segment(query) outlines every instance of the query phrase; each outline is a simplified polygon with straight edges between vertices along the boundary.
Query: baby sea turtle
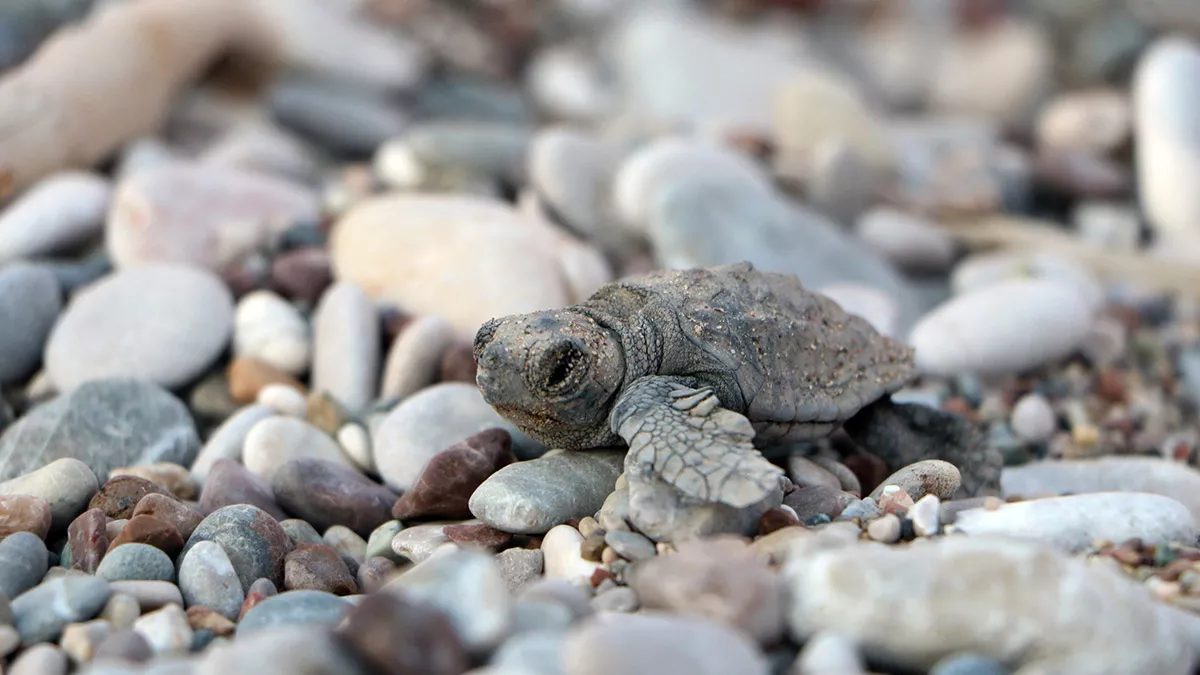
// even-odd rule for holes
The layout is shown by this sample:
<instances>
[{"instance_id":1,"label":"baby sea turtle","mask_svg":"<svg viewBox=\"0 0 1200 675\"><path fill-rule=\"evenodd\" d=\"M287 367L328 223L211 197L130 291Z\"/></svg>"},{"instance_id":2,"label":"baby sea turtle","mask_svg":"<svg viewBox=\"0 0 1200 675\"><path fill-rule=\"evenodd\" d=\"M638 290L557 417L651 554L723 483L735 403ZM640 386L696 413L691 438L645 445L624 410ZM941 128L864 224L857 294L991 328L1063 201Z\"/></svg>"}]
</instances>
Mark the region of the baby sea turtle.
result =
<instances>
[{"instance_id":1,"label":"baby sea turtle","mask_svg":"<svg viewBox=\"0 0 1200 675\"><path fill-rule=\"evenodd\" d=\"M866 320L848 313L826 296L806 290L795 276L761 271L744 262L702 269L657 271L604 285L589 299L572 307L492 319L479 328L474 343L478 385L486 401L522 431L550 447L571 450L628 445L626 476L662 479L693 498L740 507L757 503L779 489L782 470L763 456L758 449L816 439L843 426L854 441L885 459L893 469L919 459L939 458L957 465L962 473L965 495L995 490L1001 464L998 452L988 451L980 435L962 418L924 405L893 403L889 396L915 376L912 349L876 331Z\"/></svg>"}]
</instances>

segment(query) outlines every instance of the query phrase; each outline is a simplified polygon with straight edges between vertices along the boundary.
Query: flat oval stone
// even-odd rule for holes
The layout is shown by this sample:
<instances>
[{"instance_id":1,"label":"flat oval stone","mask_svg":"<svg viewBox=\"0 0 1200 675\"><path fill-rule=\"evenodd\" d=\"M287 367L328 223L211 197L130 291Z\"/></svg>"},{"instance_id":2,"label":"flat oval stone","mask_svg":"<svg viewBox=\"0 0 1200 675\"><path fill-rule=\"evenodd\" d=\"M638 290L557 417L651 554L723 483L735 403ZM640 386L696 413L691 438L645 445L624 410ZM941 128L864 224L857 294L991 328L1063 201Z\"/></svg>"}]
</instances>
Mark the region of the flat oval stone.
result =
<instances>
[{"instance_id":1,"label":"flat oval stone","mask_svg":"<svg viewBox=\"0 0 1200 675\"><path fill-rule=\"evenodd\" d=\"M68 624L88 620L96 616L103 607L110 594L109 583L101 578L76 574L72 574L44 582L13 599L12 604L14 623L21 635L22 643L28 646L39 642L56 640Z\"/></svg>"},{"instance_id":2,"label":"flat oval stone","mask_svg":"<svg viewBox=\"0 0 1200 675\"><path fill-rule=\"evenodd\" d=\"M104 556L96 570L96 576L112 581L131 580L143 580L174 581L175 576L174 564L168 555L156 547L140 543L128 543L114 548Z\"/></svg>"},{"instance_id":3,"label":"flat oval stone","mask_svg":"<svg viewBox=\"0 0 1200 675\"><path fill-rule=\"evenodd\" d=\"M433 384L438 380L443 355L456 337L453 326L444 318L437 316L423 316L415 319L404 328L392 343L387 355L380 390L380 397L402 400Z\"/></svg>"},{"instance_id":4,"label":"flat oval stone","mask_svg":"<svg viewBox=\"0 0 1200 675\"><path fill-rule=\"evenodd\" d=\"M111 470L119 466L167 461L186 464L192 462L200 442L193 420L185 405L160 386L141 380L121 378L90 382L35 408L6 430L0 439L0 479L7 480L30 473L64 457L73 457L84 462L96 476L107 476Z\"/></svg>"},{"instance_id":5,"label":"flat oval stone","mask_svg":"<svg viewBox=\"0 0 1200 675\"><path fill-rule=\"evenodd\" d=\"M243 453L243 465L250 471L269 483L275 472L290 460L305 457L321 459L351 467L350 463L335 440L320 429L302 420L280 416L265 419L256 424L247 435Z\"/></svg>"},{"instance_id":6,"label":"flat oval stone","mask_svg":"<svg viewBox=\"0 0 1200 675\"><path fill-rule=\"evenodd\" d=\"M616 172L620 153L616 147L598 138L566 126L556 126L540 130L531 143L527 157L530 182L540 197L574 230L591 238L602 233L601 228L607 226L608 204L608 188Z\"/></svg>"},{"instance_id":7,"label":"flat oval stone","mask_svg":"<svg viewBox=\"0 0 1200 675\"><path fill-rule=\"evenodd\" d=\"M200 498L200 509L205 513L211 513L223 507L235 504L250 504L263 510L277 520L282 520L287 517L275 500L273 493L268 483L235 461L228 459L221 459L216 462L210 471Z\"/></svg>"},{"instance_id":8,"label":"flat oval stone","mask_svg":"<svg viewBox=\"0 0 1200 675\"><path fill-rule=\"evenodd\" d=\"M136 600L142 612L151 611L172 604L183 606L183 601L180 591L174 583L160 580L123 580L109 582L113 594L120 593L130 596Z\"/></svg>"},{"instance_id":9,"label":"flat oval stone","mask_svg":"<svg viewBox=\"0 0 1200 675\"><path fill-rule=\"evenodd\" d=\"M961 484L961 474L954 465L944 461L934 459L917 462L901 468L886 479L871 493L870 497L878 501L885 487L889 485L899 486L915 501L930 493L942 500L952 499Z\"/></svg>"},{"instance_id":10,"label":"flat oval stone","mask_svg":"<svg viewBox=\"0 0 1200 675\"><path fill-rule=\"evenodd\" d=\"M213 541L202 541L193 546L179 564L178 584L187 607L204 606L231 620L237 620L245 596L245 592L231 561L221 546Z\"/></svg>"},{"instance_id":11,"label":"flat oval stone","mask_svg":"<svg viewBox=\"0 0 1200 675\"><path fill-rule=\"evenodd\" d=\"M209 472L217 461L221 459L240 461L246 436L257 422L275 415L275 411L266 405L249 405L242 408L228 418L212 433L191 466L191 472L199 484L204 485Z\"/></svg>"},{"instance_id":12,"label":"flat oval stone","mask_svg":"<svg viewBox=\"0 0 1200 675\"><path fill-rule=\"evenodd\" d=\"M511 434L515 453L519 456L535 456L541 453L541 446L525 435L488 405L474 384L456 382L439 384L425 389L400 403L373 429L372 442L375 464L381 477L389 487L402 492L410 490L431 459L444 449L472 435L490 428L502 428Z\"/></svg>"},{"instance_id":13,"label":"flat oval stone","mask_svg":"<svg viewBox=\"0 0 1200 675\"><path fill-rule=\"evenodd\" d=\"M58 282L50 270L40 266L18 263L0 269L0 315L6 318L0 325L0 384L17 383L32 375L40 363L44 346L62 306L61 290ZM0 238L5 231L0 224ZM0 250L0 260L4 256Z\"/></svg>"},{"instance_id":14,"label":"flat oval stone","mask_svg":"<svg viewBox=\"0 0 1200 675\"><path fill-rule=\"evenodd\" d=\"M259 290L248 294L240 299L235 310L233 336L234 352L235 356L249 356L260 360L288 374L300 375L308 369L312 350L310 330L307 322L295 307L271 291Z\"/></svg>"},{"instance_id":15,"label":"flat oval stone","mask_svg":"<svg viewBox=\"0 0 1200 675\"><path fill-rule=\"evenodd\" d=\"M0 541L0 595L9 598L15 598L36 585L45 575L48 568L49 556L44 540L34 534L25 532L12 534Z\"/></svg>"},{"instance_id":16,"label":"flat oval stone","mask_svg":"<svg viewBox=\"0 0 1200 675\"><path fill-rule=\"evenodd\" d=\"M222 547L231 561L244 588L248 589L256 579L267 578L278 586L282 584L283 560L292 545L286 534L275 519L259 508L245 504L236 504L221 508L206 517L192 534L180 555L181 562L193 546L202 541L213 541Z\"/></svg>"},{"instance_id":17,"label":"flat oval stone","mask_svg":"<svg viewBox=\"0 0 1200 675\"><path fill-rule=\"evenodd\" d=\"M364 536L369 536L372 530L391 519L390 511L397 498L395 493L375 483L358 472L341 464L314 458L298 458L289 461L276 471L271 483L275 498L285 510L310 522L314 527L323 530L335 525L343 525Z\"/></svg>"},{"instance_id":18,"label":"flat oval stone","mask_svg":"<svg viewBox=\"0 0 1200 675\"><path fill-rule=\"evenodd\" d=\"M172 161L152 171L134 173L121 180L115 191L106 229L107 248L115 264L120 268L167 262L218 270L266 243L271 235L298 220L315 220L319 215L319 199L299 185L264 174L184 161Z\"/></svg>"},{"instance_id":19,"label":"flat oval stone","mask_svg":"<svg viewBox=\"0 0 1200 675\"><path fill-rule=\"evenodd\" d=\"M256 605L244 615L238 625L237 634L239 639L265 629L283 624L317 624L331 627L339 623L353 607L351 603L327 592L312 590L296 590L284 592L266 599Z\"/></svg>"},{"instance_id":20,"label":"flat oval stone","mask_svg":"<svg viewBox=\"0 0 1200 675\"><path fill-rule=\"evenodd\" d=\"M603 613L586 620L568 633L563 649L564 674L569 675L599 675L618 672L628 675L718 675L728 673L744 673L748 675L765 675L770 672L766 659L743 633L706 619L651 612L638 614Z\"/></svg>"},{"instance_id":21,"label":"flat oval stone","mask_svg":"<svg viewBox=\"0 0 1200 675\"><path fill-rule=\"evenodd\" d=\"M318 303L313 316L313 356L311 386L313 390L326 392L354 413L363 411L373 399L376 391L380 358L379 317L374 305L362 288L351 282L339 281L326 290Z\"/></svg>"},{"instance_id":22,"label":"flat oval stone","mask_svg":"<svg viewBox=\"0 0 1200 675\"><path fill-rule=\"evenodd\" d=\"M613 490L617 478L623 471L624 451L598 451L554 452L533 460L511 464L499 470L481 484L470 497L470 512L485 523L497 529L511 533L542 534L568 520L596 513Z\"/></svg>"},{"instance_id":23,"label":"flat oval stone","mask_svg":"<svg viewBox=\"0 0 1200 675\"><path fill-rule=\"evenodd\" d=\"M1088 494L1054 497L1007 503L995 510L969 509L958 513L953 528L969 535L999 535L1039 541L1072 552L1084 551L1100 538L1117 543L1137 537L1147 544L1164 546L1172 542L1193 542L1197 534L1197 522L1184 505L1170 498L1152 494L1129 492L1098 492Z\"/></svg>"},{"instance_id":24,"label":"flat oval stone","mask_svg":"<svg viewBox=\"0 0 1200 675\"><path fill-rule=\"evenodd\" d=\"M50 504L45 500L34 495L0 495L0 539L17 532L29 532L35 534L44 540L49 531L52 519Z\"/></svg>"},{"instance_id":25,"label":"flat oval stone","mask_svg":"<svg viewBox=\"0 0 1200 675\"><path fill-rule=\"evenodd\" d=\"M392 509L392 516L402 521L414 518L471 518L469 503L472 493L490 476L503 467L517 461L511 449L511 436L505 429L495 428L481 431L439 452L429 461L412 487L399 498Z\"/></svg>"},{"instance_id":26,"label":"flat oval stone","mask_svg":"<svg viewBox=\"0 0 1200 675\"><path fill-rule=\"evenodd\" d=\"M45 353L46 368L59 390L70 391L86 381L111 377L138 377L172 389L199 377L217 358L230 338L233 321L233 298L223 282L214 274L191 266L151 265L119 271L76 293L50 334Z\"/></svg>"},{"instance_id":27,"label":"flat oval stone","mask_svg":"<svg viewBox=\"0 0 1200 675\"><path fill-rule=\"evenodd\" d=\"M1109 456L1093 459L1032 462L1021 466L1005 467L1001 477L1001 485L1004 496L1031 496L1048 493L1053 494L1111 492L1123 491L1159 494L1173 499L1185 505L1200 523L1200 471L1186 464L1158 457L1136 456Z\"/></svg>"},{"instance_id":28,"label":"flat oval stone","mask_svg":"<svg viewBox=\"0 0 1200 675\"><path fill-rule=\"evenodd\" d=\"M74 518L87 509L87 504L99 488L96 476L84 462L71 457L65 457L54 461L41 468L19 477L0 483L0 495L32 495L46 500L50 504L53 528L64 529Z\"/></svg>"},{"instance_id":29,"label":"flat oval stone","mask_svg":"<svg viewBox=\"0 0 1200 675\"><path fill-rule=\"evenodd\" d=\"M84 242L102 231L110 200L111 188L108 180L97 173L81 171L61 171L44 178L25 191L0 213L0 265L19 259L28 259L61 252Z\"/></svg>"}]
</instances>

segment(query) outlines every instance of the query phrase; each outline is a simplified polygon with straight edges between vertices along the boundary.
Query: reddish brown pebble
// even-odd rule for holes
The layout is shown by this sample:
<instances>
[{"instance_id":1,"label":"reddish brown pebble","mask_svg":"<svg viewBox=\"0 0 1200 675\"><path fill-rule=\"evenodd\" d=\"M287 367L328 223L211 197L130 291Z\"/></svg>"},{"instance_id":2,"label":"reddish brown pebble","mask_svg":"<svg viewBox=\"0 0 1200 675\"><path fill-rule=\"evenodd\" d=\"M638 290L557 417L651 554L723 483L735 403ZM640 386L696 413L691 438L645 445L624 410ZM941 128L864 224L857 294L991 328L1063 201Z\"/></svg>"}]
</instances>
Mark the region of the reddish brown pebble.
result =
<instances>
[{"instance_id":1,"label":"reddish brown pebble","mask_svg":"<svg viewBox=\"0 0 1200 675\"><path fill-rule=\"evenodd\" d=\"M1120 562L1129 565L1138 565L1143 563L1143 556L1140 551L1132 547L1125 545L1121 545L1112 551L1111 556Z\"/></svg>"},{"instance_id":2,"label":"reddish brown pebble","mask_svg":"<svg viewBox=\"0 0 1200 675\"><path fill-rule=\"evenodd\" d=\"M360 593L368 594L373 593L381 588L391 580L391 576L397 567L396 563L390 559L382 556L375 556L360 565L356 575Z\"/></svg>"},{"instance_id":3,"label":"reddish brown pebble","mask_svg":"<svg viewBox=\"0 0 1200 675\"><path fill-rule=\"evenodd\" d=\"M303 394L307 394L303 385L283 371L261 360L247 356L240 356L233 359L228 368L227 374L230 396L236 401L243 404L254 402L257 398L259 391L269 385L279 384L291 387Z\"/></svg>"},{"instance_id":4,"label":"reddish brown pebble","mask_svg":"<svg viewBox=\"0 0 1200 675\"><path fill-rule=\"evenodd\" d=\"M209 630L218 636L228 636L233 634L236 628L236 624L209 607L202 605L193 605L186 610L186 614L189 625L194 631L201 630Z\"/></svg>"},{"instance_id":5,"label":"reddish brown pebble","mask_svg":"<svg viewBox=\"0 0 1200 675\"><path fill-rule=\"evenodd\" d=\"M479 485L499 469L517 460L511 449L511 437L505 429L494 428L479 432L439 452L430 460L410 490L398 499L392 509L392 516L402 521L420 518L470 518L469 499Z\"/></svg>"},{"instance_id":6,"label":"reddish brown pebble","mask_svg":"<svg viewBox=\"0 0 1200 675\"><path fill-rule=\"evenodd\" d=\"M270 281L272 289L285 297L306 302L311 305L317 302L326 288L331 284L332 278L329 254L323 248L306 248L283 253L274 259L270 272Z\"/></svg>"},{"instance_id":7,"label":"reddish brown pebble","mask_svg":"<svg viewBox=\"0 0 1200 675\"><path fill-rule=\"evenodd\" d=\"M476 378L476 367L472 345L466 344L451 345L443 354L441 363L440 380L444 382L463 382L474 383Z\"/></svg>"},{"instance_id":8,"label":"reddish brown pebble","mask_svg":"<svg viewBox=\"0 0 1200 675\"><path fill-rule=\"evenodd\" d=\"M297 458L287 462L277 470L271 480L271 485L276 501L287 512L308 522L320 532L334 525L343 525L366 539L379 526L391 519L390 511L397 499L396 493L370 480L358 471L337 463L315 458Z\"/></svg>"},{"instance_id":9,"label":"reddish brown pebble","mask_svg":"<svg viewBox=\"0 0 1200 675\"><path fill-rule=\"evenodd\" d=\"M614 578L612 572L602 567L599 567L594 570L590 578L590 582L594 588L598 586L606 580Z\"/></svg>"},{"instance_id":10,"label":"reddish brown pebble","mask_svg":"<svg viewBox=\"0 0 1200 675\"><path fill-rule=\"evenodd\" d=\"M108 480L90 502L89 508L101 508L110 519L127 519L131 517L138 502L148 494L155 493L173 497L167 489L155 483L139 477L127 475L121 475Z\"/></svg>"},{"instance_id":11,"label":"reddish brown pebble","mask_svg":"<svg viewBox=\"0 0 1200 675\"><path fill-rule=\"evenodd\" d=\"M221 508L236 504L247 504L260 508L278 521L286 520L287 516L275 500L273 493L269 485L259 477L243 467L239 462L229 459L219 459L212 465L201 492L200 505L202 513L209 514Z\"/></svg>"},{"instance_id":12,"label":"reddish brown pebble","mask_svg":"<svg viewBox=\"0 0 1200 675\"><path fill-rule=\"evenodd\" d=\"M376 593L367 596L350 611L336 631L378 672L393 675L461 675L471 666L466 650L448 617L429 603L412 601L397 593Z\"/></svg>"},{"instance_id":13,"label":"reddish brown pebble","mask_svg":"<svg viewBox=\"0 0 1200 675\"><path fill-rule=\"evenodd\" d=\"M783 528L791 526L798 525L799 521L791 511L780 508L775 508L766 512L759 518L758 529L758 535L765 535Z\"/></svg>"},{"instance_id":14,"label":"reddish brown pebble","mask_svg":"<svg viewBox=\"0 0 1200 675\"><path fill-rule=\"evenodd\" d=\"M52 517L50 504L45 500L35 495L0 495L0 540L17 532L30 532L44 540L50 529Z\"/></svg>"},{"instance_id":15,"label":"reddish brown pebble","mask_svg":"<svg viewBox=\"0 0 1200 675\"><path fill-rule=\"evenodd\" d=\"M134 520L139 516L150 516L174 526L181 537L185 540L190 537L192 533L204 517L195 509L185 504L164 495L156 494L148 494L140 500L134 510L133 516Z\"/></svg>"},{"instance_id":16,"label":"reddish brown pebble","mask_svg":"<svg viewBox=\"0 0 1200 675\"><path fill-rule=\"evenodd\" d=\"M285 556L284 569L284 586L286 590L318 590L340 595L354 594L358 592L358 586L341 556L332 548L323 544L301 542Z\"/></svg>"},{"instance_id":17,"label":"reddish brown pebble","mask_svg":"<svg viewBox=\"0 0 1200 675\"><path fill-rule=\"evenodd\" d=\"M849 469L859 481L863 494L870 494L877 487L890 475L886 463L881 457L868 453L861 452L851 454L842 459L841 463Z\"/></svg>"},{"instance_id":18,"label":"reddish brown pebble","mask_svg":"<svg viewBox=\"0 0 1200 675\"><path fill-rule=\"evenodd\" d=\"M108 549L110 551L119 546L128 543L144 543L158 548L174 559L183 548L185 540L175 526L170 523L148 515L138 515L129 520L118 535L113 539Z\"/></svg>"},{"instance_id":19,"label":"reddish brown pebble","mask_svg":"<svg viewBox=\"0 0 1200 675\"><path fill-rule=\"evenodd\" d=\"M445 526L442 531L445 536L453 542L460 544L474 544L485 548L498 549L506 545L512 541L513 535L480 523L478 524L462 524Z\"/></svg>"},{"instance_id":20,"label":"reddish brown pebble","mask_svg":"<svg viewBox=\"0 0 1200 675\"><path fill-rule=\"evenodd\" d=\"M1096 393L1103 398L1111 403L1123 403L1126 399L1126 389L1122 375L1116 371L1109 369L1101 372L1098 378L1096 386Z\"/></svg>"},{"instance_id":21,"label":"reddish brown pebble","mask_svg":"<svg viewBox=\"0 0 1200 675\"><path fill-rule=\"evenodd\" d=\"M79 516L68 526L68 543L71 554L71 568L91 574L94 573L108 548L109 542L106 532L106 517L102 509L90 509Z\"/></svg>"}]
</instances>

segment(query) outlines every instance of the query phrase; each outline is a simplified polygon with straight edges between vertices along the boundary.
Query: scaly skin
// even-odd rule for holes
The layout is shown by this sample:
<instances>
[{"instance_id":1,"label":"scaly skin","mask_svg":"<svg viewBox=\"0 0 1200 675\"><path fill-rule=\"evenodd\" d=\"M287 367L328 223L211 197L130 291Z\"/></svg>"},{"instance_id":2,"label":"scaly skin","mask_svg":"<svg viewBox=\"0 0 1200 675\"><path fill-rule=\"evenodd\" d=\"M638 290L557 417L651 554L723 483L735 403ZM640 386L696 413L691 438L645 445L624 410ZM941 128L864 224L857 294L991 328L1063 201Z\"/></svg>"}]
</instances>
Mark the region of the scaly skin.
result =
<instances>
[{"instance_id":1,"label":"scaly skin","mask_svg":"<svg viewBox=\"0 0 1200 675\"><path fill-rule=\"evenodd\" d=\"M757 271L748 262L699 270L660 271L603 286L589 300L572 307L488 321L476 335L477 381L486 401L523 431L553 448L580 449L628 444L627 472L656 474L693 497L743 506L778 488L779 471L753 449L824 436L854 417L858 429L872 430L873 403L903 386L914 372L911 349L876 332L864 319L848 314L829 298L806 290L794 276Z\"/></svg>"}]
</instances>

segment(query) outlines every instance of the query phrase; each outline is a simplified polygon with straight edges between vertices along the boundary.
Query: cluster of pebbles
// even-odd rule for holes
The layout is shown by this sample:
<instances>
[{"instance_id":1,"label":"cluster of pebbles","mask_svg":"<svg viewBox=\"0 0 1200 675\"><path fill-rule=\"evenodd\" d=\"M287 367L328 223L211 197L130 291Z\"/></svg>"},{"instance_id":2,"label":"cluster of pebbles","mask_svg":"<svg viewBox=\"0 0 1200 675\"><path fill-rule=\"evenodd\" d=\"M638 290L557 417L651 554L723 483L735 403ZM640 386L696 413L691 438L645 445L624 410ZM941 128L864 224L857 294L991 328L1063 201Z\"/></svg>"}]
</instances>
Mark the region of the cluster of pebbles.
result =
<instances>
[{"instance_id":1,"label":"cluster of pebbles","mask_svg":"<svg viewBox=\"0 0 1200 675\"><path fill-rule=\"evenodd\" d=\"M1190 0L894 2L508 0L504 2L257 0L203 11L259 12L284 48L281 71L247 95L246 83L190 67L162 120L138 91L109 91L90 117L63 117L60 142L92 133L97 143L57 148L0 131L0 446L0 673L29 674L661 675L929 673L933 675L1193 673L1200 656L1200 281L1190 270L1200 252L1200 12ZM965 495L957 467L934 459L892 468L839 434L774 452L789 477L782 505L763 512L705 505L673 495L631 504L620 449L569 452L540 445L492 410L474 384L473 333L488 318L574 304L610 280L649 270L742 262L790 274L913 347L921 376L894 398L952 411L973 422L1006 461L999 489ZM62 86L38 99L57 62L40 54L160 21L161 61L129 60L150 84L186 53L171 16L202 16L194 0L11 2L0 8L0 118L39 102L62 103L86 60L57 59ZM191 50L233 23L196 23ZM131 138L127 119L158 120Z\"/></svg>"}]
</instances>

